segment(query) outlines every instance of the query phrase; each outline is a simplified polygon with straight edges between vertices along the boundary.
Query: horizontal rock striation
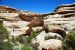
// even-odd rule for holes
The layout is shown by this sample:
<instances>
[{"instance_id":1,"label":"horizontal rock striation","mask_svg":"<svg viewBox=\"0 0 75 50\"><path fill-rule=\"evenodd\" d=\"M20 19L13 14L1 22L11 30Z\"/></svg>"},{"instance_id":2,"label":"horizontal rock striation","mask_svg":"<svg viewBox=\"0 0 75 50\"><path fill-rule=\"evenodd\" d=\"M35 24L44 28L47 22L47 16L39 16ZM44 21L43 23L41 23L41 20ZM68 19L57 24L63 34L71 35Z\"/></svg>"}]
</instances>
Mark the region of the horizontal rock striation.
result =
<instances>
[{"instance_id":1,"label":"horizontal rock striation","mask_svg":"<svg viewBox=\"0 0 75 50\"><path fill-rule=\"evenodd\" d=\"M75 4L63 4L65 5L61 5L56 8L54 12L49 15L45 17L44 22L44 24L48 30L49 31L53 30L51 29L59 29L63 30L67 33L73 29L75 28ZM54 27L55 25L55 28Z\"/></svg>"},{"instance_id":2,"label":"horizontal rock striation","mask_svg":"<svg viewBox=\"0 0 75 50\"><path fill-rule=\"evenodd\" d=\"M67 33L68 34L71 30L75 29L75 4L65 4L67 5L63 4L65 5L61 5L57 7L54 11L54 12L46 14L39 14L26 11L21 10L17 10L17 9L6 6L0 6L0 22L3 23L3 27L4 25L7 29L7 30L10 34L10 36L17 36L21 35L25 36L29 36L33 33L31 32L40 32L42 33L38 33L40 34L35 37L37 38L33 38L32 41L32 42L34 45L39 44L38 46L38 50L53 50L51 49L55 50L59 50L57 49L62 50L63 50L62 43L62 41L65 37ZM53 39L48 39L51 37ZM58 39L61 38L62 40L60 40Z\"/></svg>"},{"instance_id":3,"label":"horizontal rock striation","mask_svg":"<svg viewBox=\"0 0 75 50\"><path fill-rule=\"evenodd\" d=\"M28 12L28 11L22 11L22 10L18 10L14 8L12 8L7 6L0 6L0 19L2 19L3 20L3 23L4 25L10 33L11 35L13 35L13 36L21 35L22 34L22 35L24 34L24 35L30 35L32 31L35 31L34 29L37 27L38 28L40 29L43 26L43 23L44 23L43 19L44 18L43 15L40 14L32 13L32 12ZM39 31L41 31L39 30ZM40 27L40 28L39 27ZM36 30L37 31L37 30Z\"/></svg>"}]
</instances>

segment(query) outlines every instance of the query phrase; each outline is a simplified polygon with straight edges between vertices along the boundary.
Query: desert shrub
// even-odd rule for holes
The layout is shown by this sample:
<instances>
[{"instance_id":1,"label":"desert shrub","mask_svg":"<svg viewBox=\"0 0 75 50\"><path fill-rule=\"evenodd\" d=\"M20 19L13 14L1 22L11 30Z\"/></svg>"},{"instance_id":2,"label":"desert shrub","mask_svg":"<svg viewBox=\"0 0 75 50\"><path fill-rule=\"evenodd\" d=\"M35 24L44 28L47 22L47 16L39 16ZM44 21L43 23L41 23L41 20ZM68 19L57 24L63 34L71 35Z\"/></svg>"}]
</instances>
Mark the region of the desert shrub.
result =
<instances>
[{"instance_id":1,"label":"desert shrub","mask_svg":"<svg viewBox=\"0 0 75 50\"><path fill-rule=\"evenodd\" d=\"M34 49L31 44L31 40L36 37L38 33L36 32L32 32L31 36L22 36L22 35L14 37L13 35L11 41L11 42L15 44L17 46L21 45L21 48L20 46L21 50L34 50ZM15 42L19 42L20 44L19 45Z\"/></svg>"},{"instance_id":2,"label":"desert shrub","mask_svg":"<svg viewBox=\"0 0 75 50\"><path fill-rule=\"evenodd\" d=\"M32 39L36 37L39 33L40 32L32 32L31 36L26 37L28 43L30 43Z\"/></svg>"},{"instance_id":3,"label":"desert shrub","mask_svg":"<svg viewBox=\"0 0 75 50\"><path fill-rule=\"evenodd\" d=\"M33 50L35 49L30 46L26 45L22 45L21 48L21 50Z\"/></svg>"},{"instance_id":4,"label":"desert shrub","mask_svg":"<svg viewBox=\"0 0 75 50\"><path fill-rule=\"evenodd\" d=\"M23 39L24 44L23 42L24 46L23 48L22 46L22 49L26 49L27 47L27 50L35 50L35 49L31 42L33 38L34 38L40 33L38 32L32 32L31 36L24 36ZM36 45L35 44L35 46L36 46Z\"/></svg>"},{"instance_id":5,"label":"desert shrub","mask_svg":"<svg viewBox=\"0 0 75 50\"><path fill-rule=\"evenodd\" d=\"M9 38L9 34L7 30L3 25L1 21L0 22L0 50L12 50L12 44L10 44Z\"/></svg>"},{"instance_id":6,"label":"desert shrub","mask_svg":"<svg viewBox=\"0 0 75 50\"><path fill-rule=\"evenodd\" d=\"M9 40L16 45L19 45L15 42L23 43L23 36L19 35L21 36L11 36L13 37Z\"/></svg>"},{"instance_id":7,"label":"desert shrub","mask_svg":"<svg viewBox=\"0 0 75 50\"><path fill-rule=\"evenodd\" d=\"M1 23L0 28L0 36L1 40L7 38L8 38L9 35L7 29L4 27L3 26Z\"/></svg>"},{"instance_id":8,"label":"desert shrub","mask_svg":"<svg viewBox=\"0 0 75 50\"><path fill-rule=\"evenodd\" d=\"M17 29L15 28L21 28L17 25L13 25L13 28Z\"/></svg>"},{"instance_id":9,"label":"desert shrub","mask_svg":"<svg viewBox=\"0 0 75 50\"><path fill-rule=\"evenodd\" d=\"M64 41L66 45L66 50L75 50L75 31L73 31L69 33L66 37Z\"/></svg>"},{"instance_id":10,"label":"desert shrub","mask_svg":"<svg viewBox=\"0 0 75 50\"><path fill-rule=\"evenodd\" d=\"M9 42L11 41L7 41L7 42L0 43L0 49L3 50L12 50L12 46L14 46Z\"/></svg>"},{"instance_id":11,"label":"desert shrub","mask_svg":"<svg viewBox=\"0 0 75 50\"><path fill-rule=\"evenodd\" d=\"M17 37L16 36L16 40L20 42L21 43L25 42L23 41L23 37L25 36L21 36L21 35Z\"/></svg>"}]
</instances>

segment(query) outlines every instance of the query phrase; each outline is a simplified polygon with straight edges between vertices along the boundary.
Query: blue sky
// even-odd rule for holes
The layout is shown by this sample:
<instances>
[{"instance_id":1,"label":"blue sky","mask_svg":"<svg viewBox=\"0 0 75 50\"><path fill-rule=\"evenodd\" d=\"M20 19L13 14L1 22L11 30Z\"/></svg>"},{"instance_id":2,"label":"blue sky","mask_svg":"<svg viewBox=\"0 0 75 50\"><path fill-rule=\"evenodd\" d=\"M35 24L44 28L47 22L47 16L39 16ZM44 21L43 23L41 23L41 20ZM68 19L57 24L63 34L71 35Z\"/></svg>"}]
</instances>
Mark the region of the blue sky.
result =
<instances>
[{"instance_id":1,"label":"blue sky","mask_svg":"<svg viewBox=\"0 0 75 50\"><path fill-rule=\"evenodd\" d=\"M27 10L32 12L41 13L48 13L54 11L57 6L63 4L68 4L75 3L75 0L0 0L0 5L5 5L16 8L17 9L23 10Z\"/></svg>"}]
</instances>

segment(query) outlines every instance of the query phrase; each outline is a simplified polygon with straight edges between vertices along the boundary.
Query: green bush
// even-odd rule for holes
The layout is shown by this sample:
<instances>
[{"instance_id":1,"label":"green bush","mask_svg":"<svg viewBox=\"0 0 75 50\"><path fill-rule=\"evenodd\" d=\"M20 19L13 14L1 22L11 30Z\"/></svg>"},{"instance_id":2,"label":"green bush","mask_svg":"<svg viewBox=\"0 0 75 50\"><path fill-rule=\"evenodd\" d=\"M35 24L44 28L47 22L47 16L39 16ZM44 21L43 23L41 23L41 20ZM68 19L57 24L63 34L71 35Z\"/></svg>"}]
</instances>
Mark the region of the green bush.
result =
<instances>
[{"instance_id":1,"label":"green bush","mask_svg":"<svg viewBox=\"0 0 75 50\"><path fill-rule=\"evenodd\" d=\"M9 34L7 30L3 25L1 21L0 22L0 50L12 50L12 45L10 43L9 38ZM7 41L4 41L5 40Z\"/></svg>"},{"instance_id":2,"label":"green bush","mask_svg":"<svg viewBox=\"0 0 75 50\"><path fill-rule=\"evenodd\" d=\"M3 25L2 22L0 22L0 50L12 50L12 49L14 46L19 46L19 45L22 45L21 47L21 50L34 50L34 48L31 46L31 40L34 38L39 34L37 32L34 32L31 34L32 35L27 37L26 36L17 36L17 37L14 37L13 35L11 39L9 39L9 34L7 30ZM16 42L19 42L20 44L17 44ZM15 28L19 28L15 26ZM7 40L7 41L4 41L4 40ZM11 44L12 43L12 44ZM23 45L22 44L23 44Z\"/></svg>"},{"instance_id":3,"label":"green bush","mask_svg":"<svg viewBox=\"0 0 75 50\"><path fill-rule=\"evenodd\" d=\"M1 25L0 26L0 38L1 40L7 38L8 38L8 33L6 29L6 28Z\"/></svg>"},{"instance_id":4,"label":"green bush","mask_svg":"<svg viewBox=\"0 0 75 50\"><path fill-rule=\"evenodd\" d=\"M75 50L75 31L73 31L69 33L66 37L64 41L65 41L66 47L67 49L65 50Z\"/></svg>"},{"instance_id":5,"label":"green bush","mask_svg":"<svg viewBox=\"0 0 75 50\"><path fill-rule=\"evenodd\" d=\"M29 43L30 43L32 39L36 37L39 33L40 32L32 32L31 36L29 36L26 38Z\"/></svg>"},{"instance_id":6,"label":"green bush","mask_svg":"<svg viewBox=\"0 0 75 50\"><path fill-rule=\"evenodd\" d=\"M10 44L10 41L8 41L6 42L0 43L1 45L0 46L0 50L12 50L12 46L14 45Z\"/></svg>"},{"instance_id":7,"label":"green bush","mask_svg":"<svg viewBox=\"0 0 75 50\"><path fill-rule=\"evenodd\" d=\"M23 43L24 41L22 48L20 49L25 50L35 50L35 49L32 45L31 43L32 39L36 37L39 33L40 32L32 32L31 36L24 36L23 39Z\"/></svg>"},{"instance_id":8,"label":"green bush","mask_svg":"<svg viewBox=\"0 0 75 50\"><path fill-rule=\"evenodd\" d=\"M35 50L33 48L27 45L22 45L21 48L21 50Z\"/></svg>"},{"instance_id":9,"label":"green bush","mask_svg":"<svg viewBox=\"0 0 75 50\"><path fill-rule=\"evenodd\" d=\"M0 21L0 39L1 41L0 42L3 41L3 40L8 38L9 36L7 29L4 27L2 21Z\"/></svg>"}]
</instances>

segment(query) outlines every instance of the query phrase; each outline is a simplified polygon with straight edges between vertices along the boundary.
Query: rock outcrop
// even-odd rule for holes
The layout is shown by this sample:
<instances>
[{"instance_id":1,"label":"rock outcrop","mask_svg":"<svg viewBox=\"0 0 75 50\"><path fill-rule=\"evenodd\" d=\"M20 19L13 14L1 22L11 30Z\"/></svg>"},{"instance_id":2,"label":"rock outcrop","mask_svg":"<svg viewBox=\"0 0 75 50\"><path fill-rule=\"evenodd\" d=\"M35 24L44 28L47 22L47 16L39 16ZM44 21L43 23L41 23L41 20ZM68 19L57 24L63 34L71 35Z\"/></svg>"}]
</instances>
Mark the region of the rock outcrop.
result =
<instances>
[{"instance_id":1,"label":"rock outcrop","mask_svg":"<svg viewBox=\"0 0 75 50\"><path fill-rule=\"evenodd\" d=\"M56 8L54 12L49 15L46 16L44 20L44 26L50 31L53 29L58 29L63 30L67 33L73 29L75 28L75 16L74 18L75 14L74 11L75 13L75 4L67 4L65 5L61 5Z\"/></svg>"},{"instance_id":2,"label":"rock outcrop","mask_svg":"<svg viewBox=\"0 0 75 50\"><path fill-rule=\"evenodd\" d=\"M54 11L54 12L46 14L39 14L26 11L18 10L17 9L6 6L0 6L0 22L4 24L2 25L5 26L7 30L10 34L10 36L20 36L18 35L29 36L27 37L31 36L32 32L39 32L40 34L36 36L36 37L32 39L32 44L37 45L39 46L37 46L38 50L59 50L57 49L62 50L63 50L62 43L63 43L62 40L66 37L66 33L67 35L71 30L75 29L75 4L68 4L66 5L61 5L57 7Z\"/></svg>"},{"instance_id":3,"label":"rock outcrop","mask_svg":"<svg viewBox=\"0 0 75 50\"><path fill-rule=\"evenodd\" d=\"M39 30L40 31L40 28L38 28L38 27L42 27L44 23L43 19L44 19L43 15L40 14L32 13L32 12L28 12L28 11L22 11L22 10L18 10L14 8L8 7L8 6L0 6L0 19L2 19L3 20L3 23L5 27L7 28L7 30L11 33L11 35L17 36L16 35L21 35L22 34L22 35L30 35L32 31L36 31L34 29L37 29L38 28L37 32ZM37 28L36 27L37 27ZM43 29L43 28L42 29Z\"/></svg>"},{"instance_id":4,"label":"rock outcrop","mask_svg":"<svg viewBox=\"0 0 75 50\"><path fill-rule=\"evenodd\" d=\"M46 50L50 49L50 50L53 49L56 50L60 48L60 50L62 50L62 41L61 40L64 39L61 37L62 36L56 33L52 33L53 32L45 33L45 31L42 31L38 36L32 39L32 43L33 45L37 45L36 47L38 48L38 50L46 49ZM59 38L60 38L60 39ZM38 45L37 45L38 44Z\"/></svg>"},{"instance_id":5,"label":"rock outcrop","mask_svg":"<svg viewBox=\"0 0 75 50\"><path fill-rule=\"evenodd\" d=\"M14 13L18 12L16 9L8 7L9 6L0 6L0 13Z\"/></svg>"}]
</instances>

